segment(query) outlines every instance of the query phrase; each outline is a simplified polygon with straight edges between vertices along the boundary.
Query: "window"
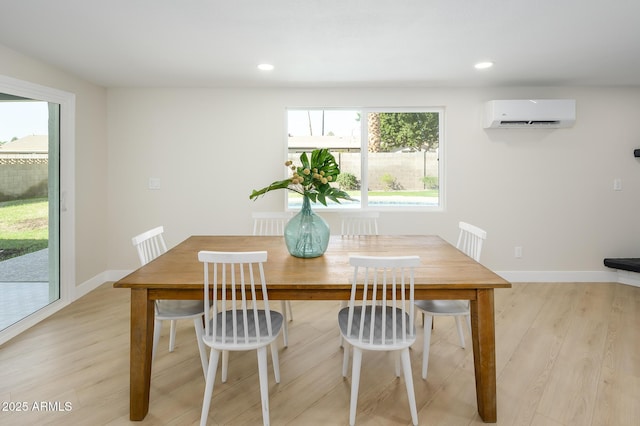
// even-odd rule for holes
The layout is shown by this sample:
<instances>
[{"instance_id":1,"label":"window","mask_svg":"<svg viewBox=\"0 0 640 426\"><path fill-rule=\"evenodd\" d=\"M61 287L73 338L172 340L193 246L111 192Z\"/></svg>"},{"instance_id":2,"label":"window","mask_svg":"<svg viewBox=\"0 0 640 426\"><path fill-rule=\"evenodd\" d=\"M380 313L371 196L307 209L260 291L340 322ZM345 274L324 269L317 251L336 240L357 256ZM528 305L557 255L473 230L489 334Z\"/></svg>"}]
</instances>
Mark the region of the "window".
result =
<instances>
[{"instance_id":1,"label":"window","mask_svg":"<svg viewBox=\"0 0 640 426\"><path fill-rule=\"evenodd\" d=\"M443 110L434 108L404 109L340 109L311 108L309 109L287 109L288 153L289 159L298 164L300 152L310 152L316 148L328 148L335 157L341 169L341 173L335 184L350 194L357 202L341 201L341 203L329 202L327 207L346 209L369 208L381 209L392 208L414 208L441 209L443 204L442 171L442 128ZM287 204L290 209L301 205L301 195L288 192Z\"/></svg>"}]
</instances>

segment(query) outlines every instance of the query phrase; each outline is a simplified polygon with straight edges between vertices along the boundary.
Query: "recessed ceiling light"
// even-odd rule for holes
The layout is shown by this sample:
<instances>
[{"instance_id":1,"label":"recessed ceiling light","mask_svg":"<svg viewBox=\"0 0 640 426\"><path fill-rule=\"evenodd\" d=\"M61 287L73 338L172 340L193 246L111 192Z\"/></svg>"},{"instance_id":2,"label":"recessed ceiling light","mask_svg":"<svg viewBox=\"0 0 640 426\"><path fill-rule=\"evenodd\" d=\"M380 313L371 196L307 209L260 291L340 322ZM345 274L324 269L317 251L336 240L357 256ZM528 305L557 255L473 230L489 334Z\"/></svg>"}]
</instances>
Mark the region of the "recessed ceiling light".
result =
<instances>
[{"instance_id":1,"label":"recessed ceiling light","mask_svg":"<svg viewBox=\"0 0 640 426\"><path fill-rule=\"evenodd\" d=\"M487 61L483 61L485 62L480 62L475 64L474 67L477 69L484 69L491 68L494 64L493 62Z\"/></svg>"},{"instance_id":2,"label":"recessed ceiling light","mask_svg":"<svg viewBox=\"0 0 640 426\"><path fill-rule=\"evenodd\" d=\"M270 64L264 63L258 65L258 69L264 71L270 71L274 69L274 66Z\"/></svg>"}]
</instances>

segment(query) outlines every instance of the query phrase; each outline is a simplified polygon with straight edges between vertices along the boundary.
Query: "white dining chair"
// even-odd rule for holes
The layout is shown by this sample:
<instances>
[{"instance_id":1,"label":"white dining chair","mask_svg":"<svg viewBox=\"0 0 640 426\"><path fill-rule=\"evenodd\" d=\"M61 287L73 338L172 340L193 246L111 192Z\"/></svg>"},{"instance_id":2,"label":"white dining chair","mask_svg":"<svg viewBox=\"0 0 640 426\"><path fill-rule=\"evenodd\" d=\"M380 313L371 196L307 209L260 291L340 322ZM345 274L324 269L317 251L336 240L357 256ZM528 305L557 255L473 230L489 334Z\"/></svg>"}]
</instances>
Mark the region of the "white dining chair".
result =
<instances>
[{"instance_id":1,"label":"white dining chair","mask_svg":"<svg viewBox=\"0 0 640 426\"><path fill-rule=\"evenodd\" d=\"M275 342L282 329L283 315L270 309L263 265L267 260L267 251L249 252L224 252L200 251L197 258L204 266L205 331L203 341L211 349L200 422L201 426L206 425L214 388L216 372L220 355L232 351L257 350L260 388L264 426L269 424L269 396L267 362L267 346L271 347L274 373L276 383L280 383L278 352ZM262 307L258 308L258 302L262 303Z\"/></svg>"},{"instance_id":2,"label":"white dining chair","mask_svg":"<svg viewBox=\"0 0 640 426\"><path fill-rule=\"evenodd\" d=\"M291 212L255 212L252 214L253 222L253 235L262 236L280 236L284 235L284 228L293 215ZM281 307L284 318L283 333L283 338L284 346L288 348L288 322L293 320L292 306L290 301L281 301Z\"/></svg>"},{"instance_id":3,"label":"white dining chair","mask_svg":"<svg viewBox=\"0 0 640 426\"><path fill-rule=\"evenodd\" d=\"M422 376L425 380L427 375L429 356L429 351L433 319L434 316L454 316L461 347L465 349L465 342L462 324L463 317L471 334L471 330L469 300L419 300L415 302L420 311L423 315L424 339L423 346L423 355ZM456 246L458 249L479 263L483 243L487 235L486 231L465 222L459 222L459 234Z\"/></svg>"},{"instance_id":4,"label":"white dining chair","mask_svg":"<svg viewBox=\"0 0 640 426\"><path fill-rule=\"evenodd\" d=\"M161 333L163 321L170 321L169 351L173 352L175 347L176 325L177 320L189 319L193 321L203 370L205 376L208 366L206 349L202 341L203 329L204 303L200 300L156 300L155 305L155 320L153 340L152 360L155 356ZM133 237L132 242L137 251L141 266L145 265L167 251L167 247L163 235L163 226L159 226Z\"/></svg>"},{"instance_id":5,"label":"white dining chair","mask_svg":"<svg viewBox=\"0 0 640 426\"><path fill-rule=\"evenodd\" d=\"M291 212L252 212L253 226L253 235L274 236L284 235L284 228L293 215Z\"/></svg>"},{"instance_id":6,"label":"white dining chair","mask_svg":"<svg viewBox=\"0 0 640 426\"><path fill-rule=\"evenodd\" d=\"M340 212L341 222L341 234L343 237L369 235L378 235L378 226L379 212L365 211L359 212Z\"/></svg>"},{"instance_id":7,"label":"white dining chair","mask_svg":"<svg viewBox=\"0 0 640 426\"><path fill-rule=\"evenodd\" d=\"M412 421L414 425L418 424L417 410L412 377L409 349L416 339L416 333L414 323L414 268L420 264L420 258L416 256L386 257L364 256L353 256L348 259L354 270L349 305L339 311L338 320L341 335L344 340L343 376L346 377L349 363L349 346L353 347L353 353L349 423L354 426L355 422L363 350L399 352L406 386ZM401 376L396 362L396 376Z\"/></svg>"},{"instance_id":8,"label":"white dining chair","mask_svg":"<svg viewBox=\"0 0 640 426\"><path fill-rule=\"evenodd\" d=\"M379 212L363 211L356 212L340 212L341 222L341 236L344 238L372 235L378 235L378 224ZM341 309L347 306L347 304L344 300L341 304ZM343 342L342 335L340 338L340 345L342 348Z\"/></svg>"}]
</instances>

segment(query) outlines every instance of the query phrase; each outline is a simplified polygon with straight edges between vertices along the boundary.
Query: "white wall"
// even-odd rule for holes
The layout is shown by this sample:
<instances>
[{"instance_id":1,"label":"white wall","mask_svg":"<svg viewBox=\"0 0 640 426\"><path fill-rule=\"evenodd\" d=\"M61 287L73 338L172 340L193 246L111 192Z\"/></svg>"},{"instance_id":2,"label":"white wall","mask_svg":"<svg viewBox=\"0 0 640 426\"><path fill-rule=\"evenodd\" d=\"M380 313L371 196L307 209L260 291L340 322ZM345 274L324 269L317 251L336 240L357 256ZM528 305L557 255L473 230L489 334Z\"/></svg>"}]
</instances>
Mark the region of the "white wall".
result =
<instances>
[{"instance_id":1,"label":"white wall","mask_svg":"<svg viewBox=\"0 0 640 426\"><path fill-rule=\"evenodd\" d=\"M75 250L76 254L75 287L106 271L107 267L107 165L106 90L44 63L32 59L0 44L0 75L75 94L76 117L75 134L75 206L69 206L75 209Z\"/></svg>"},{"instance_id":2,"label":"white wall","mask_svg":"<svg viewBox=\"0 0 640 426\"><path fill-rule=\"evenodd\" d=\"M640 256L640 230L636 220L640 205L640 162L632 156L633 149L640 148L640 130L636 123L640 113L640 88L526 88L278 89L105 89L0 45L0 74L76 94L75 164L76 286L106 271L132 268L137 265L129 237L156 224L165 224L169 243L174 245L192 233L250 233L250 211L282 209L284 193L272 193L254 203L247 200L250 191L280 177L285 144L284 109L288 106L442 106L446 108L446 211L438 213L384 213L380 227L387 233L436 233L454 242L458 220L466 220L485 228L490 234L482 262L497 271L604 271L603 256ZM530 98L576 98L579 116L574 128L554 130L483 130L480 125L481 107L485 99ZM161 177L160 191L147 190L148 177ZM613 178L622 178L623 192L612 191ZM513 250L515 245L523 246L524 258L514 259ZM325 214L334 228L338 226L335 215Z\"/></svg>"},{"instance_id":3,"label":"white wall","mask_svg":"<svg viewBox=\"0 0 640 426\"><path fill-rule=\"evenodd\" d=\"M160 223L164 226L170 246L193 234L249 234L251 211L283 209L284 192L274 192L254 202L248 200L251 191L282 177L285 146L285 108L293 106L441 106L445 108L446 180L446 210L442 212L382 213L381 228L386 233L439 234L454 243L460 219L487 229L488 239L483 255L483 263L496 271L607 271L601 259L611 256L640 256L640 228L636 222L640 207L640 160L633 158L633 149L640 148L640 88L517 88L287 89L108 89L108 191L109 269L131 269L137 264L130 237ZM577 100L577 120L574 128L551 130L483 130L481 124L482 103L487 100L512 98L572 98ZM147 190L148 177L161 178L161 190ZM613 178L622 178L623 191L613 192ZM523 246L523 259L514 258L514 246ZM336 215L326 214L332 227L338 227Z\"/></svg>"}]
</instances>

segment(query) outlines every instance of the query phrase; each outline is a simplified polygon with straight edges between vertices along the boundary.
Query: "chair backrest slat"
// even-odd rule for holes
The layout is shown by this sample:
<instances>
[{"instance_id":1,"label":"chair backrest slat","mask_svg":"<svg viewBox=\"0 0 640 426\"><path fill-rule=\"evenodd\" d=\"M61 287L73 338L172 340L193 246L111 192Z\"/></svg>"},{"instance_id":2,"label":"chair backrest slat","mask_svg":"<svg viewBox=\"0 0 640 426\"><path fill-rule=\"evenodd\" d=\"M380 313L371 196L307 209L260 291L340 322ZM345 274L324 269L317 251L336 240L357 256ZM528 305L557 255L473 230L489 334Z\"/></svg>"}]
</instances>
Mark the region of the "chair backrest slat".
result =
<instances>
[{"instance_id":1,"label":"chair backrest slat","mask_svg":"<svg viewBox=\"0 0 640 426\"><path fill-rule=\"evenodd\" d=\"M464 253L478 262L479 262L482 250L483 243L487 236L486 231L473 225L463 222L459 222L459 228L460 230L456 247Z\"/></svg>"},{"instance_id":2,"label":"chair backrest slat","mask_svg":"<svg viewBox=\"0 0 640 426\"><path fill-rule=\"evenodd\" d=\"M284 235L284 228L293 215L289 212L257 212L252 214L253 220L253 235L268 236L273 236Z\"/></svg>"},{"instance_id":3,"label":"chair backrest slat","mask_svg":"<svg viewBox=\"0 0 640 426\"><path fill-rule=\"evenodd\" d=\"M378 235L378 224L379 212L348 212L340 214L342 218L341 227L341 235L344 236Z\"/></svg>"},{"instance_id":4,"label":"chair backrest slat","mask_svg":"<svg viewBox=\"0 0 640 426\"><path fill-rule=\"evenodd\" d=\"M348 336L357 337L359 342L371 345L392 345L407 341L415 338L415 329L412 322L414 317L414 269L420 264L419 256L382 257L372 256L351 256L350 263L354 268L347 323ZM361 290L361 297L356 301L358 290Z\"/></svg>"},{"instance_id":5,"label":"chair backrest slat","mask_svg":"<svg viewBox=\"0 0 640 426\"><path fill-rule=\"evenodd\" d=\"M132 238L132 244L136 247L141 265L143 266L163 254L167 251L167 247L163 237L163 226L159 226L138 235Z\"/></svg>"},{"instance_id":6,"label":"chair backrest slat","mask_svg":"<svg viewBox=\"0 0 640 426\"><path fill-rule=\"evenodd\" d=\"M224 252L202 251L198 253L198 260L204 263L205 336L211 337L213 341L222 344L247 345L259 342L273 335L263 264L267 259L267 251L253 252ZM264 314L259 313L258 306L259 295L262 299ZM264 327L261 321L265 321Z\"/></svg>"}]
</instances>

